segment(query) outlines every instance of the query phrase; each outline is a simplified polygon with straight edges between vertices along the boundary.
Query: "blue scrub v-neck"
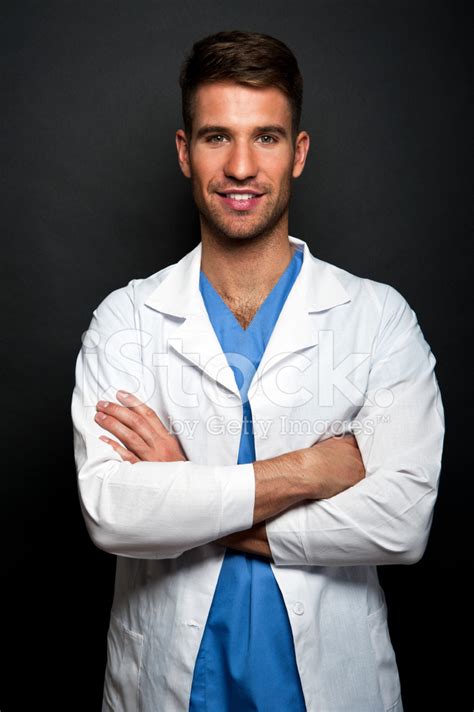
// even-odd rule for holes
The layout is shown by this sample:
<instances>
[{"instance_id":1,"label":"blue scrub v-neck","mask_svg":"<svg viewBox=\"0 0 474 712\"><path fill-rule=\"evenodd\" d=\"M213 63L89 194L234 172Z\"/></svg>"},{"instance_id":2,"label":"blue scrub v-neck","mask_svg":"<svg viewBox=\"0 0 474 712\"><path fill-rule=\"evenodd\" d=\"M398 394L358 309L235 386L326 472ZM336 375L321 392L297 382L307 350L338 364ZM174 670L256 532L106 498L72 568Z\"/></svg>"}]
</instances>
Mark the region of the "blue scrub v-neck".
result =
<instances>
[{"instance_id":1,"label":"blue scrub v-neck","mask_svg":"<svg viewBox=\"0 0 474 712\"><path fill-rule=\"evenodd\" d=\"M269 558L226 549L219 577L196 661L188 712L302 712L306 710L302 688L296 662L293 637L284 600L271 568ZM303 259L303 251L297 247L287 267L254 316L247 329L243 328L201 269L199 286L210 320L235 377L243 405L242 430L237 465L256 461L251 407L247 397L249 385L259 364L285 301L300 271Z\"/></svg>"}]
</instances>

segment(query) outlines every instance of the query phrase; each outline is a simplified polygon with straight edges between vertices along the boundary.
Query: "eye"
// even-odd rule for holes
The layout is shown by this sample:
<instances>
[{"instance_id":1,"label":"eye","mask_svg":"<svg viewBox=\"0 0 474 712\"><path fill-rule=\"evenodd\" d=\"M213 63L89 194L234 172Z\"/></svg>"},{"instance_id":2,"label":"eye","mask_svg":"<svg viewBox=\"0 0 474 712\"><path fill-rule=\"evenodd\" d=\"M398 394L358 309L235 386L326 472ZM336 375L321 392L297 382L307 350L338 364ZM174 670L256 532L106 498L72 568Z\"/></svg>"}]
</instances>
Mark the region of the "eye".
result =
<instances>
[{"instance_id":1,"label":"eye","mask_svg":"<svg viewBox=\"0 0 474 712\"><path fill-rule=\"evenodd\" d=\"M225 136L221 134L215 134L207 137L206 141L210 143L222 143L222 140L218 139L225 139ZM274 136L268 135L262 135L257 138L268 139L263 141L263 143L269 145L277 142L278 140Z\"/></svg>"}]
</instances>

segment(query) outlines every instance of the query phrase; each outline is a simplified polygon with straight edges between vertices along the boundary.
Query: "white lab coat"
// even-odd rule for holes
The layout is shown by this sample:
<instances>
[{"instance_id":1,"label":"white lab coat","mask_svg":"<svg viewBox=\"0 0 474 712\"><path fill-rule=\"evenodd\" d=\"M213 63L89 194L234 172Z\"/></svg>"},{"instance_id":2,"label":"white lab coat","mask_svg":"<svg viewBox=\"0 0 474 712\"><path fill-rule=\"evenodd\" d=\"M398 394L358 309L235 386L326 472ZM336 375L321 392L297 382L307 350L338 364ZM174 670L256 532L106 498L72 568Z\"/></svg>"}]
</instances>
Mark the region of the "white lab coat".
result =
<instances>
[{"instance_id":1,"label":"white lab coat","mask_svg":"<svg viewBox=\"0 0 474 712\"><path fill-rule=\"evenodd\" d=\"M305 253L301 271L283 307L249 391L258 460L312 445L322 438L353 430L366 467L366 478L330 499L305 501L267 520L268 539L275 562L270 564L285 601L294 638L296 657L308 712L403 712L398 671L388 629L385 598L377 576L376 565L416 563L425 552L439 481L445 417L434 369L436 361L405 298L391 286L352 274L313 256L305 242L289 235L289 240ZM110 293L95 310L76 363L76 380L71 407L80 503L89 534L98 547L117 556L115 588L108 635L103 712L187 712L195 662L225 552L214 539L252 527L255 491L253 464L236 465L243 409L235 378L213 330L199 291L201 242L180 261L144 279L136 279ZM117 389L129 390L145 401L179 437L189 461L127 463L97 436L106 432L93 420L98 399L114 400Z\"/></svg>"}]
</instances>

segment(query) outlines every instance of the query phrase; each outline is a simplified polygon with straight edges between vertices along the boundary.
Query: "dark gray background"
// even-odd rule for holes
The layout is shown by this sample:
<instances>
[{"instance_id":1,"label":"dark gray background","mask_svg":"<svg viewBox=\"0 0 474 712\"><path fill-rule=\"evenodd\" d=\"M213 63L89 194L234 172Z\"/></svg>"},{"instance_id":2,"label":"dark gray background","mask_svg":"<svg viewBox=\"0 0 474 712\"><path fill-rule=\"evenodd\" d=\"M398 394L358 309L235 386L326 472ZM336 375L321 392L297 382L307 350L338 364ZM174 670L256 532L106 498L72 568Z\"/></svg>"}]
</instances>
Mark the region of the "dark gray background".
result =
<instances>
[{"instance_id":1,"label":"dark gray background","mask_svg":"<svg viewBox=\"0 0 474 712\"><path fill-rule=\"evenodd\" d=\"M188 182L177 164L174 134L181 124L178 70L193 41L221 29L264 31L285 41L296 54L305 80L303 125L313 140L305 171L294 184L289 233L306 240L315 255L354 273L394 285L408 300L435 355L447 422L443 471L430 541L424 558L414 566L378 567L388 601L390 629L399 664L406 712L438 708L440 696L448 696L450 710L470 710L469 669L463 651L471 610L472 458L468 458L470 354L466 344L471 282L471 192L472 116L469 112L470 68L467 4L442 2L349 1L228 3L148 1L43 2L4 3L2 48L4 81L2 121L3 317L4 356L1 500L3 505L2 649L7 658L1 668L0 710L99 710L106 653L106 632L113 588L114 558L94 547L87 535L77 499L70 415L75 360L94 308L112 290L178 260L199 241L199 227Z\"/></svg>"}]
</instances>

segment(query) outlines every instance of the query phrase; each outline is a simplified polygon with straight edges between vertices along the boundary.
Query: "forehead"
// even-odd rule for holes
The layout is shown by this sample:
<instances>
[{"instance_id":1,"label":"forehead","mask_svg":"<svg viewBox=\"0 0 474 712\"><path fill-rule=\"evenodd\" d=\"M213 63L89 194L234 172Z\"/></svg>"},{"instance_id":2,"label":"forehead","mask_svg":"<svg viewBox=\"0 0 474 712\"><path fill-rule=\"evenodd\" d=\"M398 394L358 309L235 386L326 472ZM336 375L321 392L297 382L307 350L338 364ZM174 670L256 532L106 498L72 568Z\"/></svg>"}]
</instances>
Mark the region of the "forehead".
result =
<instances>
[{"instance_id":1,"label":"forehead","mask_svg":"<svg viewBox=\"0 0 474 712\"><path fill-rule=\"evenodd\" d=\"M214 82L198 86L195 94L193 120L196 129L203 123L233 125L231 124L260 125L274 123L291 124L291 107L285 94L279 89L275 87L253 87L241 85L235 82Z\"/></svg>"}]
</instances>

